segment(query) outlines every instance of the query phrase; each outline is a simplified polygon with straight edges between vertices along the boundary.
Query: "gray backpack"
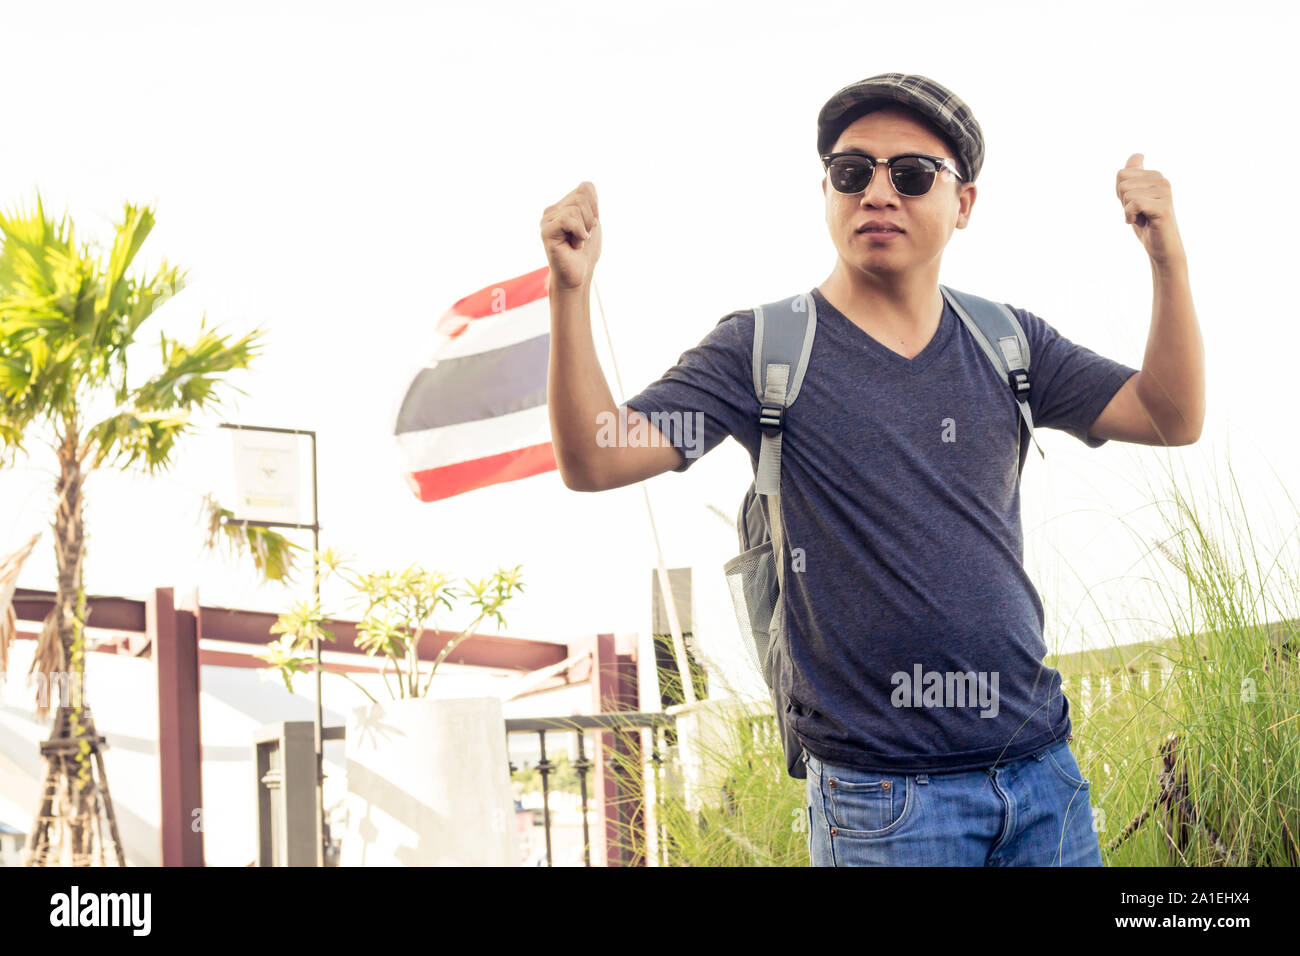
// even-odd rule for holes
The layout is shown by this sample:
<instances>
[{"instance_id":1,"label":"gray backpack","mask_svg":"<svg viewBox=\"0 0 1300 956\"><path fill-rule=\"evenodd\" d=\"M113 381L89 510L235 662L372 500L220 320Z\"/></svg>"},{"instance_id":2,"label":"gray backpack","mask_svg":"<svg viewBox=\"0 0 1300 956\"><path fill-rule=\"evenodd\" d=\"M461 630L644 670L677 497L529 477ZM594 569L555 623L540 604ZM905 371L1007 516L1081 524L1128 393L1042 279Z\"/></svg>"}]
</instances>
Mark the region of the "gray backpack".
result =
<instances>
[{"instance_id":1,"label":"gray backpack","mask_svg":"<svg viewBox=\"0 0 1300 956\"><path fill-rule=\"evenodd\" d=\"M781 446L785 410L796 400L809 360L817 322L815 298L807 292L754 309L753 380L760 407L761 446L754 479L741 504L737 525L741 552L723 566L740 625L755 664L770 689L789 776L806 778L802 744L793 730L793 705L782 688L789 686L790 657L781 627L784 560L780 504ZM1030 357L1027 339L1015 315L1002 304L940 285L942 294L1011 389L1021 413L1018 468L1022 471L1027 453L1026 432L1045 457L1033 434L1033 422L1028 403Z\"/></svg>"}]
</instances>

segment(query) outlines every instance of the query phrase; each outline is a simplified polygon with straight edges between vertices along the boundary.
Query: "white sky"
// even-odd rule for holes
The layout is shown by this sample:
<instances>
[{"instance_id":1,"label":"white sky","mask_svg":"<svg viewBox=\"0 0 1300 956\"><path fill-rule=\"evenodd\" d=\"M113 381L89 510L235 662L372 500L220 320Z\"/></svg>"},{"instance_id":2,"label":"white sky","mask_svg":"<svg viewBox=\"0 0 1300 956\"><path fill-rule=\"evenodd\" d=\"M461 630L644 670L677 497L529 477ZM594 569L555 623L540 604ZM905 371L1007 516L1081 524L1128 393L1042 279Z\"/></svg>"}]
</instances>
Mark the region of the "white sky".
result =
<instances>
[{"instance_id":1,"label":"white sky","mask_svg":"<svg viewBox=\"0 0 1300 956\"><path fill-rule=\"evenodd\" d=\"M566 490L556 472L423 505L404 487L391 433L396 408L415 369L428 355L433 322L461 295L545 264L537 226L543 210L586 178L597 184L605 242L597 277L628 398L658 376L730 311L812 288L830 273L835 254L824 224L814 116L828 95L850 82L887 69L926 73L972 105L988 145L970 228L956 231L944 259L941 282L1034 311L1076 342L1139 368L1152 310L1149 263L1115 196L1115 174L1134 151L1171 180L1208 357L1208 423L1200 445L1169 451L1114 443L1094 452L1063 432L1040 431L1046 461L1031 453L1022 488L1027 564L1046 604L1049 648L1105 643L1142 636L1121 618L1169 615L1140 596L1142 541L1125 524L1150 520L1148 484L1174 466L1199 488L1231 464L1264 531L1293 534L1298 513L1281 491L1298 476L1293 422L1297 311L1283 283L1293 274L1300 193L1292 182L1300 141L1293 115L1295 7L1273 3L726 3L671 3L280 4L241 3L0 4L7 87L0 154L0 204L28 203L38 187L49 205L103 236L125 201L156 203L159 224L144 252L190 268L191 286L143 327L132 371L148 375L159 329L190 342L202 315L234 336L256 326L270 330L265 353L226 410L202 417L172 473L154 479L103 472L87 483L89 592L142 596L154 586L199 587L203 602L280 611L306 591L257 585L251 568L200 553L199 498L221 488L229 446L219 420L318 430L322 540L375 569L420 564L462 575L523 562L527 589L504 632L557 640L592 631L646 630L653 551L639 486L589 496ZM697 626L708 652L726 658L739 644L720 565L736 551L735 529L705 506L733 515L751 476L747 454L730 440L692 468L648 483L668 566L694 565ZM30 467L0 476L0 542L8 549L51 522L52 452L35 442ZM55 562L48 532L18 583L52 589Z\"/></svg>"}]
</instances>

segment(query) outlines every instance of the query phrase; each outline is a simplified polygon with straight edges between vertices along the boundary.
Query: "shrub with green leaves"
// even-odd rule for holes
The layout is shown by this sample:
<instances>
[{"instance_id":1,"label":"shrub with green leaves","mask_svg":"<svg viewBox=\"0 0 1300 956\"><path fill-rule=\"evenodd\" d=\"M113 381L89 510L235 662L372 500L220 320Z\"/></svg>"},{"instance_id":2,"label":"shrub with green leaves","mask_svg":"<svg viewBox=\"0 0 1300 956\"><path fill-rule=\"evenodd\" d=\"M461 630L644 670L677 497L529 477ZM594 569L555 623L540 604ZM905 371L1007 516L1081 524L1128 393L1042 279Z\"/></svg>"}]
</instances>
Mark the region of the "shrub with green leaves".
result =
<instances>
[{"instance_id":1,"label":"shrub with green leaves","mask_svg":"<svg viewBox=\"0 0 1300 956\"><path fill-rule=\"evenodd\" d=\"M426 696L438 666L486 620L505 626L504 607L522 590L521 567L501 568L489 577L455 584L447 574L427 571L415 564L401 571L361 572L346 564L332 548L314 553L322 582L335 573L351 588L351 601L360 611L354 644L369 656L385 658L381 674L392 699ZM292 676L313 666L313 640L335 641L318 597L310 601L295 602L269 630L283 636L259 655L292 692ZM435 629L437 611L453 612L459 604L467 604L475 616L446 643L426 671L418 656L419 644L426 629ZM348 674L324 670L347 678L372 700L376 699Z\"/></svg>"}]
</instances>

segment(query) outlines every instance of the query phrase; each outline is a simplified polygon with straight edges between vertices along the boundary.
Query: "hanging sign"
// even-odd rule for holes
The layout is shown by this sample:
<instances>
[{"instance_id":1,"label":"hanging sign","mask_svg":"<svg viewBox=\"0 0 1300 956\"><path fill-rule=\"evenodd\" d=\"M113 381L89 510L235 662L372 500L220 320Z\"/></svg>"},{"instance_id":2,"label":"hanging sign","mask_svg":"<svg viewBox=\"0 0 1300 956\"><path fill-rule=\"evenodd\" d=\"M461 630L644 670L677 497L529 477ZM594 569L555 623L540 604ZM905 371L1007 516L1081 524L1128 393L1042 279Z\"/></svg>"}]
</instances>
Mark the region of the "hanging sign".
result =
<instances>
[{"instance_id":1,"label":"hanging sign","mask_svg":"<svg viewBox=\"0 0 1300 956\"><path fill-rule=\"evenodd\" d=\"M311 519L302 517L299 467L300 435L237 428L231 430L234 450L235 496L233 509L236 519L293 523L307 523Z\"/></svg>"}]
</instances>

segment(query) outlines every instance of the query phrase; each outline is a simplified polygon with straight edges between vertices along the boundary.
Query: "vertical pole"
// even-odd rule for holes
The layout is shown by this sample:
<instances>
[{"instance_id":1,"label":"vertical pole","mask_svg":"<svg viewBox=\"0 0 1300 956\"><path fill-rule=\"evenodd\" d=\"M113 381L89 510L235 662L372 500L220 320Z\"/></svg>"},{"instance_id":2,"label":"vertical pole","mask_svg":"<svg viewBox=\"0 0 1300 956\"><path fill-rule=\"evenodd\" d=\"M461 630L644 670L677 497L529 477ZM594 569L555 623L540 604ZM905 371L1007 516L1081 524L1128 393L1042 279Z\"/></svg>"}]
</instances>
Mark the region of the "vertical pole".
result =
<instances>
[{"instance_id":1,"label":"vertical pole","mask_svg":"<svg viewBox=\"0 0 1300 956\"><path fill-rule=\"evenodd\" d=\"M582 804L583 846L584 866L591 867L590 836L588 815L589 811L587 780L587 771L591 765L585 756L584 733L580 729L577 733L577 743L578 759L574 765L580 780Z\"/></svg>"},{"instance_id":2,"label":"vertical pole","mask_svg":"<svg viewBox=\"0 0 1300 956\"><path fill-rule=\"evenodd\" d=\"M547 867L553 867L551 832L551 820L549 810L549 793L548 778L553 766L547 759L545 743L545 730L539 730L539 738L540 756L537 766L542 782L544 829L546 844Z\"/></svg>"},{"instance_id":3,"label":"vertical pole","mask_svg":"<svg viewBox=\"0 0 1300 956\"><path fill-rule=\"evenodd\" d=\"M656 852L658 856L658 866L668 867L668 838L667 829L662 820L662 815L657 812L663 788L663 776L662 767L667 738L667 727L657 726L653 729L655 748L653 754L655 786L655 814L652 823L656 841Z\"/></svg>"},{"instance_id":4,"label":"vertical pole","mask_svg":"<svg viewBox=\"0 0 1300 956\"><path fill-rule=\"evenodd\" d=\"M637 684L639 704L637 709L650 713L664 711L663 698L658 673L656 639L653 633L656 629L653 625L645 635L639 635L636 657ZM647 765L641 764L641 784L646 797L644 804L647 844L647 865L657 865L657 801L654 781ZM652 750L651 729L644 727L639 730L643 754Z\"/></svg>"},{"instance_id":5,"label":"vertical pole","mask_svg":"<svg viewBox=\"0 0 1300 956\"><path fill-rule=\"evenodd\" d=\"M665 565L647 487L643 481L642 488L656 553L658 576L672 635L674 655L682 682L685 704L696 704L693 683L689 669L686 649L676 610L675 601ZM610 354L621 404L625 395L613 348L612 340L605 317L598 289L593 279L592 286Z\"/></svg>"},{"instance_id":6,"label":"vertical pole","mask_svg":"<svg viewBox=\"0 0 1300 956\"><path fill-rule=\"evenodd\" d=\"M325 865L325 831L323 789L323 668L320 637L313 635L313 649L316 702L313 724L313 742L315 769L314 799L315 813L314 831L316 847L314 855L315 865L321 867ZM313 595L316 606L320 601L319 536L317 453L316 434L314 430L274 428L224 423L219 427L289 434L295 436L308 435L311 441L312 507L312 522L308 526L298 521L292 522L258 521L259 525L266 527L288 527L298 529L310 527L313 533ZM295 456L300 455L300 442L294 445Z\"/></svg>"},{"instance_id":7,"label":"vertical pole","mask_svg":"<svg viewBox=\"0 0 1300 956\"><path fill-rule=\"evenodd\" d=\"M325 867L323 780L323 710L321 641L318 632L313 638L316 701L314 721L316 849L316 866ZM320 601L319 558L319 529L317 491L317 458L316 437L314 429L310 434L312 458L312 495L313 567L313 596L316 606Z\"/></svg>"}]
</instances>

